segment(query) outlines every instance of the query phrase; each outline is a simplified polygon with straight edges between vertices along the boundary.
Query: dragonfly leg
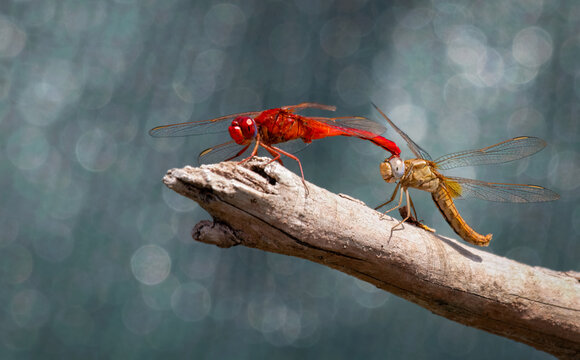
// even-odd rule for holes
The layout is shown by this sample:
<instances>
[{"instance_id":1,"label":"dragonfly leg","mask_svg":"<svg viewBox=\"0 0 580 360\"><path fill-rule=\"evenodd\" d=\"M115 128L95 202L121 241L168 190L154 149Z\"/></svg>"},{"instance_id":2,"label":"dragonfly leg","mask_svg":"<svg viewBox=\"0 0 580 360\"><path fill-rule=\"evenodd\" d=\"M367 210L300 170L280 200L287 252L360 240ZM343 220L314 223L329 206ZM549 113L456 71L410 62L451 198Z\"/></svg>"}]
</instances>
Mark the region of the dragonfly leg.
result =
<instances>
[{"instance_id":1,"label":"dragonfly leg","mask_svg":"<svg viewBox=\"0 0 580 360\"><path fill-rule=\"evenodd\" d=\"M250 156L244 159L239 162L240 164L248 161L252 158L257 155L258 148L261 144L259 135L258 133L257 138L255 144L251 153Z\"/></svg>"},{"instance_id":2,"label":"dragonfly leg","mask_svg":"<svg viewBox=\"0 0 580 360\"><path fill-rule=\"evenodd\" d=\"M416 211L416 210L413 203L412 198L409 197L408 205L409 203L410 205L412 210L415 218L418 222L419 221Z\"/></svg>"},{"instance_id":3,"label":"dragonfly leg","mask_svg":"<svg viewBox=\"0 0 580 360\"><path fill-rule=\"evenodd\" d=\"M247 144L247 145L243 147L240 151L233 156L226 159L223 161L229 161L235 158L236 158L242 154L247 150L250 145L251 144ZM242 160L240 163L243 162Z\"/></svg>"},{"instance_id":4,"label":"dragonfly leg","mask_svg":"<svg viewBox=\"0 0 580 360\"><path fill-rule=\"evenodd\" d=\"M261 145L267 150L270 151L270 150L278 154L278 158L280 157L280 153L290 158L295 160L298 163L301 174L302 181L306 190L306 194L310 193L306 184L300 160L295 156L279 148L273 146L269 146L264 144ZM271 160L275 162L276 159Z\"/></svg>"},{"instance_id":5,"label":"dragonfly leg","mask_svg":"<svg viewBox=\"0 0 580 360\"><path fill-rule=\"evenodd\" d=\"M394 207L384 212L383 214L386 214L400 207L402 203L403 199L403 194L405 193L406 189L405 190L402 186L400 190L400 195L398 204Z\"/></svg>"},{"instance_id":6,"label":"dragonfly leg","mask_svg":"<svg viewBox=\"0 0 580 360\"><path fill-rule=\"evenodd\" d=\"M400 183L397 183L396 187L392 194L391 198L386 202L379 205L380 206L375 207L375 210L377 210L383 207L392 202L395 198L397 193L400 186Z\"/></svg>"},{"instance_id":7,"label":"dragonfly leg","mask_svg":"<svg viewBox=\"0 0 580 360\"><path fill-rule=\"evenodd\" d=\"M399 206L401 205L400 202L401 203L403 195L403 191L405 193L406 197L407 207L406 205L407 211L405 218L403 219L393 227L391 228L391 232L398 227L403 223L408 220L411 216L411 207L409 206L410 202L410 198L409 194L408 189L401 189L401 202L400 200Z\"/></svg>"},{"instance_id":8,"label":"dragonfly leg","mask_svg":"<svg viewBox=\"0 0 580 360\"><path fill-rule=\"evenodd\" d=\"M265 146L264 144L260 145L265 148L273 157L273 158L268 164L272 162L277 161L282 165L283 165L283 163L281 159L281 154L273 149L269 146Z\"/></svg>"}]
</instances>

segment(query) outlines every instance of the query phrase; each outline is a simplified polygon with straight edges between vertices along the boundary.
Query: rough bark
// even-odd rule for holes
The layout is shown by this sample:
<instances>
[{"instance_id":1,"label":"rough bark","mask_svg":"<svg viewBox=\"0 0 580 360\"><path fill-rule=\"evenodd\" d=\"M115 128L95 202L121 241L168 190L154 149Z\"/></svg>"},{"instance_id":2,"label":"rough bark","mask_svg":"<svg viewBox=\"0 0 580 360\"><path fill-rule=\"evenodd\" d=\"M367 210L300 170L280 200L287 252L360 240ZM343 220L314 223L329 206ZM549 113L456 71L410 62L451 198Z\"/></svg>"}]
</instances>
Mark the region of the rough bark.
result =
<instances>
[{"instance_id":1,"label":"rough bark","mask_svg":"<svg viewBox=\"0 0 580 360\"><path fill-rule=\"evenodd\" d=\"M580 358L580 274L575 272L559 272L539 267L533 267L495 255L453 239L442 237L407 224L403 228L391 232L391 227L399 221L372 210L360 201L341 194L337 195L309 183L307 196L301 179L277 163L269 163L270 159L256 158L242 165L230 162L196 168L171 169L164 178L165 184L175 191L197 202L213 216L214 221L201 221L193 230L193 239L225 248L240 245L307 259L349 274L406 299L449 319L524 343L561 358Z\"/></svg>"}]
</instances>

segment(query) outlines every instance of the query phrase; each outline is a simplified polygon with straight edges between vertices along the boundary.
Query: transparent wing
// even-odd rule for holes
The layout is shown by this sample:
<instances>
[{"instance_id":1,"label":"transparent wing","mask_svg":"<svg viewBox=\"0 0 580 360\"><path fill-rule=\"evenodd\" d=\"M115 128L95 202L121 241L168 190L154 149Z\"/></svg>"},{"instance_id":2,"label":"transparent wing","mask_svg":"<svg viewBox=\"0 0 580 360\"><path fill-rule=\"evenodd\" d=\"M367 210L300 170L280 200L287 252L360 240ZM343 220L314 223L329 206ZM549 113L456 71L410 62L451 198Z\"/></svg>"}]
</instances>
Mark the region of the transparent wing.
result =
<instances>
[{"instance_id":1,"label":"transparent wing","mask_svg":"<svg viewBox=\"0 0 580 360\"><path fill-rule=\"evenodd\" d=\"M232 140L228 142L215 146L209 148L201 152L198 157L198 164L204 164L217 163L223 161L238 160L242 160L250 155L255 145L255 141L247 145L239 145ZM296 153L304 149L304 148L310 144L304 143L300 138L283 143L275 145L288 153ZM271 155L261 147L259 147L257 156L262 156L271 157Z\"/></svg>"},{"instance_id":2,"label":"transparent wing","mask_svg":"<svg viewBox=\"0 0 580 360\"><path fill-rule=\"evenodd\" d=\"M236 143L233 140L228 142L209 148L201 152L198 157L198 163L201 164L217 163L222 161L238 159L244 155L249 156L251 149L249 148L253 148L254 142L247 145L240 145Z\"/></svg>"},{"instance_id":3,"label":"transparent wing","mask_svg":"<svg viewBox=\"0 0 580 360\"><path fill-rule=\"evenodd\" d=\"M432 159L430 155L423 149L418 145L404 132L396 126L378 106L373 103L372 104L375 108L385 119L402 138L406 141L409 148L413 153L416 157L431 161Z\"/></svg>"},{"instance_id":4,"label":"transparent wing","mask_svg":"<svg viewBox=\"0 0 580 360\"><path fill-rule=\"evenodd\" d=\"M464 151L454 153L443 156L435 160L438 168L444 170L466 166L494 164L503 163L520 159L531 155L541 150L546 146L546 142L540 138L523 136L504 141L481 149Z\"/></svg>"},{"instance_id":5,"label":"transparent wing","mask_svg":"<svg viewBox=\"0 0 580 360\"><path fill-rule=\"evenodd\" d=\"M231 123L227 120L232 120L239 116L243 116L254 117L261 113L260 111L256 112L247 112L228 115L212 119L190 122L166 125L156 127L150 130L149 134L154 137L178 137L194 135L209 134L222 132L227 130L227 128Z\"/></svg>"},{"instance_id":6,"label":"transparent wing","mask_svg":"<svg viewBox=\"0 0 580 360\"><path fill-rule=\"evenodd\" d=\"M334 106L315 103L302 103L300 104L287 106L283 106L282 109L287 110L292 112L296 112L301 110L303 109L312 108L330 111L335 111L336 107Z\"/></svg>"},{"instance_id":7,"label":"transparent wing","mask_svg":"<svg viewBox=\"0 0 580 360\"><path fill-rule=\"evenodd\" d=\"M310 143L306 143L301 139L296 139L288 141L287 141L283 143L276 144L275 146L289 153L290 153L294 154L299 152L306 148L309 144Z\"/></svg>"},{"instance_id":8,"label":"transparent wing","mask_svg":"<svg viewBox=\"0 0 580 360\"><path fill-rule=\"evenodd\" d=\"M361 135L365 136L374 135L380 135L386 131L386 127L383 125L374 121L364 117L354 116L330 118L324 117L312 117L303 117L305 122L312 121L323 123L332 127L336 127L351 133L354 135Z\"/></svg>"},{"instance_id":9,"label":"transparent wing","mask_svg":"<svg viewBox=\"0 0 580 360\"><path fill-rule=\"evenodd\" d=\"M538 202L553 201L561 198L558 194L541 186L533 185L498 183L494 183L456 177L445 177L444 181L447 188L451 193L452 197L459 199L466 199L473 198L498 202L512 202L517 203Z\"/></svg>"}]
</instances>

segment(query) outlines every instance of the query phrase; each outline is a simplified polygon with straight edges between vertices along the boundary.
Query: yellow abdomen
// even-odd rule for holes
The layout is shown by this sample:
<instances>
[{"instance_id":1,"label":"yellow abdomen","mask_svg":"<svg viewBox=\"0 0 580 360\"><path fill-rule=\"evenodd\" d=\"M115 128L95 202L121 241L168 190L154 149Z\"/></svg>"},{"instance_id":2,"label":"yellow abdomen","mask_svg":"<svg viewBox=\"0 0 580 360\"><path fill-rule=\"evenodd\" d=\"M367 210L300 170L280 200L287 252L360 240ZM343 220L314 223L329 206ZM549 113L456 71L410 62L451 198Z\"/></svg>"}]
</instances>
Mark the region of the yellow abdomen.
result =
<instances>
[{"instance_id":1,"label":"yellow abdomen","mask_svg":"<svg viewBox=\"0 0 580 360\"><path fill-rule=\"evenodd\" d=\"M451 196L445 186L441 183L432 194L432 197L442 215L456 233L467 242L480 246L488 246L493 234L482 235L478 233L469 226L460 215L455 206Z\"/></svg>"}]
</instances>

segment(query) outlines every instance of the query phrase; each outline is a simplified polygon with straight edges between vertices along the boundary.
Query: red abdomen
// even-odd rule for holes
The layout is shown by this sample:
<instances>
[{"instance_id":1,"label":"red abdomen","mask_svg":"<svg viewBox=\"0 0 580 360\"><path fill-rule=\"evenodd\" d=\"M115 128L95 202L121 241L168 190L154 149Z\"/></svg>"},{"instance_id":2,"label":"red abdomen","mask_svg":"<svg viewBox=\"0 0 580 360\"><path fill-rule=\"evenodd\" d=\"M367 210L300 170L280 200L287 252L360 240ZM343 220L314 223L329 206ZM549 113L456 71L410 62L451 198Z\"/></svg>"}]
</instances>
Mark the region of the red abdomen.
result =
<instances>
[{"instance_id":1,"label":"red abdomen","mask_svg":"<svg viewBox=\"0 0 580 360\"><path fill-rule=\"evenodd\" d=\"M395 155L399 157L400 151L395 143L378 135L365 130L345 127L341 127L339 122L335 125L320 121L313 118L306 117L295 114L287 110L278 108L263 111L254 120L258 126L261 140L264 144L271 145L298 139L302 139L305 143L309 143L313 140L335 136L351 136L370 141Z\"/></svg>"}]
</instances>

